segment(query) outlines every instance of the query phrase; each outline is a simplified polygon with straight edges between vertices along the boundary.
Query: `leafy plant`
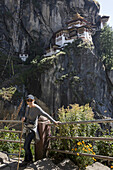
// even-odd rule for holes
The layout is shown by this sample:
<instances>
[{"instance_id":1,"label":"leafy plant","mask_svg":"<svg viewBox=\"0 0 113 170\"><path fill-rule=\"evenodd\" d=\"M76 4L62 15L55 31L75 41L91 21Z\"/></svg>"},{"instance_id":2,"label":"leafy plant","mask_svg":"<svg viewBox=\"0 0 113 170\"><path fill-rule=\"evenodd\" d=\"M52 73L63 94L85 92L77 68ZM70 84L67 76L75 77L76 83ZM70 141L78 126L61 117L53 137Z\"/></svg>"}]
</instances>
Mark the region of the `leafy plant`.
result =
<instances>
[{"instance_id":1,"label":"leafy plant","mask_svg":"<svg viewBox=\"0 0 113 170\"><path fill-rule=\"evenodd\" d=\"M68 122L83 121L94 120L94 114L91 108L90 106L89 108L89 104L87 104L84 106L79 106L78 104L74 104L69 106L65 109L63 106L61 109L60 108L58 114L60 122ZM60 128L56 131L54 131L53 135L62 136L68 136L72 137L77 136L96 136L97 132L97 130L99 130L101 129L99 124L94 123L92 124L65 124L61 126L58 127ZM56 148L62 150L66 150L71 151L74 146L76 145L78 146L77 150L80 152L85 153L85 150L82 150L83 148L84 143L81 144L83 145L77 145L80 144L78 140L72 139L69 140L63 139L64 140L58 139L53 142L52 143L52 148ZM70 158L81 166L82 164L82 162L83 160L85 165L91 164L94 160L92 159L93 158L89 159L86 157L82 157L79 159L78 157L70 156ZM93 152L93 148L92 150L88 150L92 148L86 148L88 153L92 153ZM87 145L89 145L88 143ZM57 132L59 133L56 133Z\"/></svg>"},{"instance_id":2,"label":"leafy plant","mask_svg":"<svg viewBox=\"0 0 113 170\"><path fill-rule=\"evenodd\" d=\"M1 141L0 142L0 151L3 151L9 153L19 153L19 151L20 143L7 142ZM0 138L6 140L13 140L17 141L18 140L19 142L20 139L18 134L11 132L13 133L5 132L1 132ZM22 148L21 155L22 157L24 155L24 151ZM6 126L5 125L4 130L8 130L10 129ZM15 129L13 129L11 130L15 131Z\"/></svg>"},{"instance_id":3,"label":"leafy plant","mask_svg":"<svg viewBox=\"0 0 113 170\"><path fill-rule=\"evenodd\" d=\"M102 29L100 36L100 49L99 49L101 57L105 66L108 70L112 70L111 69L113 66L113 31L112 27L111 27L107 25Z\"/></svg>"},{"instance_id":4,"label":"leafy plant","mask_svg":"<svg viewBox=\"0 0 113 170\"><path fill-rule=\"evenodd\" d=\"M73 149L72 150L73 152L77 154L77 156L75 158L79 167L83 169L87 166L91 164L95 161L97 160L93 157L79 156L79 153L84 153L96 155L95 154L94 150L93 152L92 144L88 143L86 143L83 141L81 142L77 142L77 143Z\"/></svg>"},{"instance_id":5,"label":"leafy plant","mask_svg":"<svg viewBox=\"0 0 113 170\"><path fill-rule=\"evenodd\" d=\"M60 110L59 108L58 116L59 114L59 119L61 122L65 122L80 121L90 120L94 120L94 114L91 108L90 106L89 108L89 104L87 104L84 106L79 106L78 104L75 104L68 106L65 110L63 106ZM97 131L100 127L99 125L94 123L95 124L89 124L83 125L85 124L68 125L63 125L66 126L62 128L61 133L64 137L64 135L75 136L95 136Z\"/></svg>"},{"instance_id":6,"label":"leafy plant","mask_svg":"<svg viewBox=\"0 0 113 170\"><path fill-rule=\"evenodd\" d=\"M11 99L16 91L17 90L16 87L13 87L11 86L7 88L2 87L4 88L0 89L0 97L1 95L3 99L6 100L11 100Z\"/></svg>"}]
</instances>

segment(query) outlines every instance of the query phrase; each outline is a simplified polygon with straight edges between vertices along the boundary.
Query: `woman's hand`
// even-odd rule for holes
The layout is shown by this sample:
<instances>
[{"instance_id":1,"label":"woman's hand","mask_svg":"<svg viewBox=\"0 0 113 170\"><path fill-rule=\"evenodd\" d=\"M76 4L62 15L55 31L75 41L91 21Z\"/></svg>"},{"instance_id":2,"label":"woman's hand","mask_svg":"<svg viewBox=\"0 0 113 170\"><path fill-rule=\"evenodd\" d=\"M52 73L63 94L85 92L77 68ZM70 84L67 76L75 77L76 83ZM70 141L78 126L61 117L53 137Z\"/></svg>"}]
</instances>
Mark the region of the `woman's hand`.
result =
<instances>
[{"instance_id":1,"label":"woman's hand","mask_svg":"<svg viewBox=\"0 0 113 170\"><path fill-rule=\"evenodd\" d=\"M59 121L55 121L55 125L58 125L62 122Z\"/></svg>"},{"instance_id":2,"label":"woman's hand","mask_svg":"<svg viewBox=\"0 0 113 170\"><path fill-rule=\"evenodd\" d=\"M21 120L23 123L25 121L25 117L22 117Z\"/></svg>"}]
</instances>

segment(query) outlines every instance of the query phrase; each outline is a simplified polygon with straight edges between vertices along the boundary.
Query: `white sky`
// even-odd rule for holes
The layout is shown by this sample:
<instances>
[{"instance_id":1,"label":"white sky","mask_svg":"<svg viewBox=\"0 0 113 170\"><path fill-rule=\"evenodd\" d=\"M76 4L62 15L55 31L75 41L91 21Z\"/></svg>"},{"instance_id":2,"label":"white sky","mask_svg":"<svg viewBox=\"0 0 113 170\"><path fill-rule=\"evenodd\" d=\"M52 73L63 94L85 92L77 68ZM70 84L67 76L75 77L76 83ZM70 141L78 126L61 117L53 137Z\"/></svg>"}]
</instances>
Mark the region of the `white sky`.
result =
<instances>
[{"instance_id":1,"label":"white sky","mask_svg":"<svg viewBox=\"0 0 113 170\"><path fill-rule=\"evenodd\" d=\"M108 24L113 27L113 0L97 0L100 4L100 14L103 15L110 16L110 20L109 18Z\"/></svg>"}]
</instances>

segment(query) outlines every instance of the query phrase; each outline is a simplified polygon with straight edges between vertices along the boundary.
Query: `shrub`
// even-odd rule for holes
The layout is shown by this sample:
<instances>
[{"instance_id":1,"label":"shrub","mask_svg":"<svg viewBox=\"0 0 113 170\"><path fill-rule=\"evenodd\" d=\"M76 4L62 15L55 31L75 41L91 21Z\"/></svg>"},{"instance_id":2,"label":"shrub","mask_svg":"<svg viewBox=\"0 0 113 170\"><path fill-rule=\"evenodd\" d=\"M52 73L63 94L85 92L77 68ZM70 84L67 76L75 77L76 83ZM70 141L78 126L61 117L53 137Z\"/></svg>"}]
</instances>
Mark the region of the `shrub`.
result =
<instances>
[{"instance_id":1,"label":"shrub","mask_svg":"<svg viewBox=\"0 0 113 170\"><path fill-rule=\"evenodd\" d=\"M20 143L16 143L8 142L0 141L0 151L3 151L9 153L19 153ZM20 140L19 135L15 133L11 132L13 133L3 132L1 132L0 137L1 139L10 140ZM22 148L21 155L22 157L24 155L24 151ZM4 130L8 130L10 129L6 126L5 125ZM11 129L14 131L15 131L15 129Z\"/></svg>"},{"instance_id":2,"label":"shrub","mask_svg":"<svg viewBox=\"0 0 113 170\"><path fill-rule=\"evenodd\" d=\"M78 104L75 104L68 106L66 109L63 107L58 111L59 121L64 122L82 121L94 120L94 114L91 108L90 106L89 108L89 104L87 104L84 106L79 106ZM100 125L95 123L91 124L91 123L89 124L67 124L57 127L59 128L58 131L57 136L71 136L71 137L78 136L96 136L97 132L100 128ZM62 139L64 140L58 139L54 141L52 145L52 148L56 148L57 146L57 149L64 150L72 151L72 150L79 141L80 140L69 139L71 140ZM84 156L83 158L83 156L79 159L78 157L74 156L70 156L70 158L81 166L83 164L84 166L92 163L93 161L92 157L91 159L90 159ZM76 149L79 151L83 151L80 153L82 153L86 152L82 150L83 148L83 144ZM54 131L53 135L55 135L56 137L56 132ZM88 139L86 144L89 145L89 142ZM91 149L90 152L88 149L88 153L92 153ZM84 160L84 165L83 163Z\"/></svg>"},{"instance_id":3,"label":"shrub","mask_svg":"<svg viewBox=\"0 0 113 170\"><path fill-rule=\"evenodd\" d=\"M92 164L95 160L96 161L97 160L93 157L79 156L79 153L84 153L91 154L95 155L95 152L94 152L91 144L87 143L86 144L83 140L82 142L77 142L77 143L73 149L71 150L77 154L76 159L77 163L79 166L79 167L83 169L84 168L88 165Z\"/></svg>"},{"instance_id":4,"label":"shrub","mask_svg":"<svg viewBox=\"0 0 113 170\"><path fill-rule=\"evenodd\" d=\"M91 108L90 106L89 108L89 104L87 104L84 106L79 106L78 104L75 104L68 106L65 110L63 106L60 110L59 108L58 116L59 114L59 120L62 122L68 122L79 121L83 121L94 120L94 114ZM94 123L93 124L89 123L91 124L80 124L68 125L64 125L61 127L60 134L63 136L67 136L65 135L72 136L95 136L98 129L100 129L100 126L98 124Z\"/></svg>"}]
</instances>

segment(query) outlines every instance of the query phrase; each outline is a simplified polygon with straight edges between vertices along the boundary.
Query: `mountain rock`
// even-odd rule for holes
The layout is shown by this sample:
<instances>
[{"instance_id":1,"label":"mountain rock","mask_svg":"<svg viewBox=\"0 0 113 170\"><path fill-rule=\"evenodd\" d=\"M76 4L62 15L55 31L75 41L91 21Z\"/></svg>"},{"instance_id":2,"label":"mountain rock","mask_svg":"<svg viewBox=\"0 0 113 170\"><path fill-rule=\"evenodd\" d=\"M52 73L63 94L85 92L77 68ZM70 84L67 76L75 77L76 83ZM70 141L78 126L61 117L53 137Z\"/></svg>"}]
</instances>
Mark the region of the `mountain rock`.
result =
<instances>
[{"instance_id":1,"label":"mountain rock","mask_svg":"<svg viewBox=\"0 0 113 170\"><path fill-rule=\"evenodd\" d=\"M79 103L80 105L88 103L92 104L92 101L95 100L95 106L94 110L96 109L100 113L110 116L112 115L112 98L111 94L109 94L107 82L106 78L105 69L103 65L99 60L97 56L94 54L93 50L81 45L82 46L75 44L78 42L74 42L74 43L66 47L65 48L63 52L60 52L54 56L49 57L42 59L38 65L38 69L37 72L36 77L30 77L30 79L28 79L28 88L30 92L34 94L49 106L51 113L56 113L58 109L59 108L63 106L65 107L71 104L75 103ZM36 88L30 88L31 86L34 87L33 80L34 79L38 80L37 81Z\"/></svg>"},{"instance_id":2,"label":"mountain rock","mask_svg":"<svg viewBox=\"0 0 113 170\"><path fill-rule=\"evenodd\" d=\"M1 46L1 50L8 53L11 46L11 52L16 54L21 53L26 53L31 54L31 51L34 46L37 51L37 53L35 50L35 54L40 53L40 49L42 46L45 47L49 45L49 42L54 32L55 32L64 27L65 27L67 21L72 18L75 13L80 13L85 19L94 24L97 24L99 20L100 16L98 15L100 7L100 6L96 1L92 0L42 0L38 1L34 0L9 0L11 1L5 0L1 0L0 3L0 15L1 13L0 22L0 30L1 42L0 40Z\"/></svg>"}]
</instances>

